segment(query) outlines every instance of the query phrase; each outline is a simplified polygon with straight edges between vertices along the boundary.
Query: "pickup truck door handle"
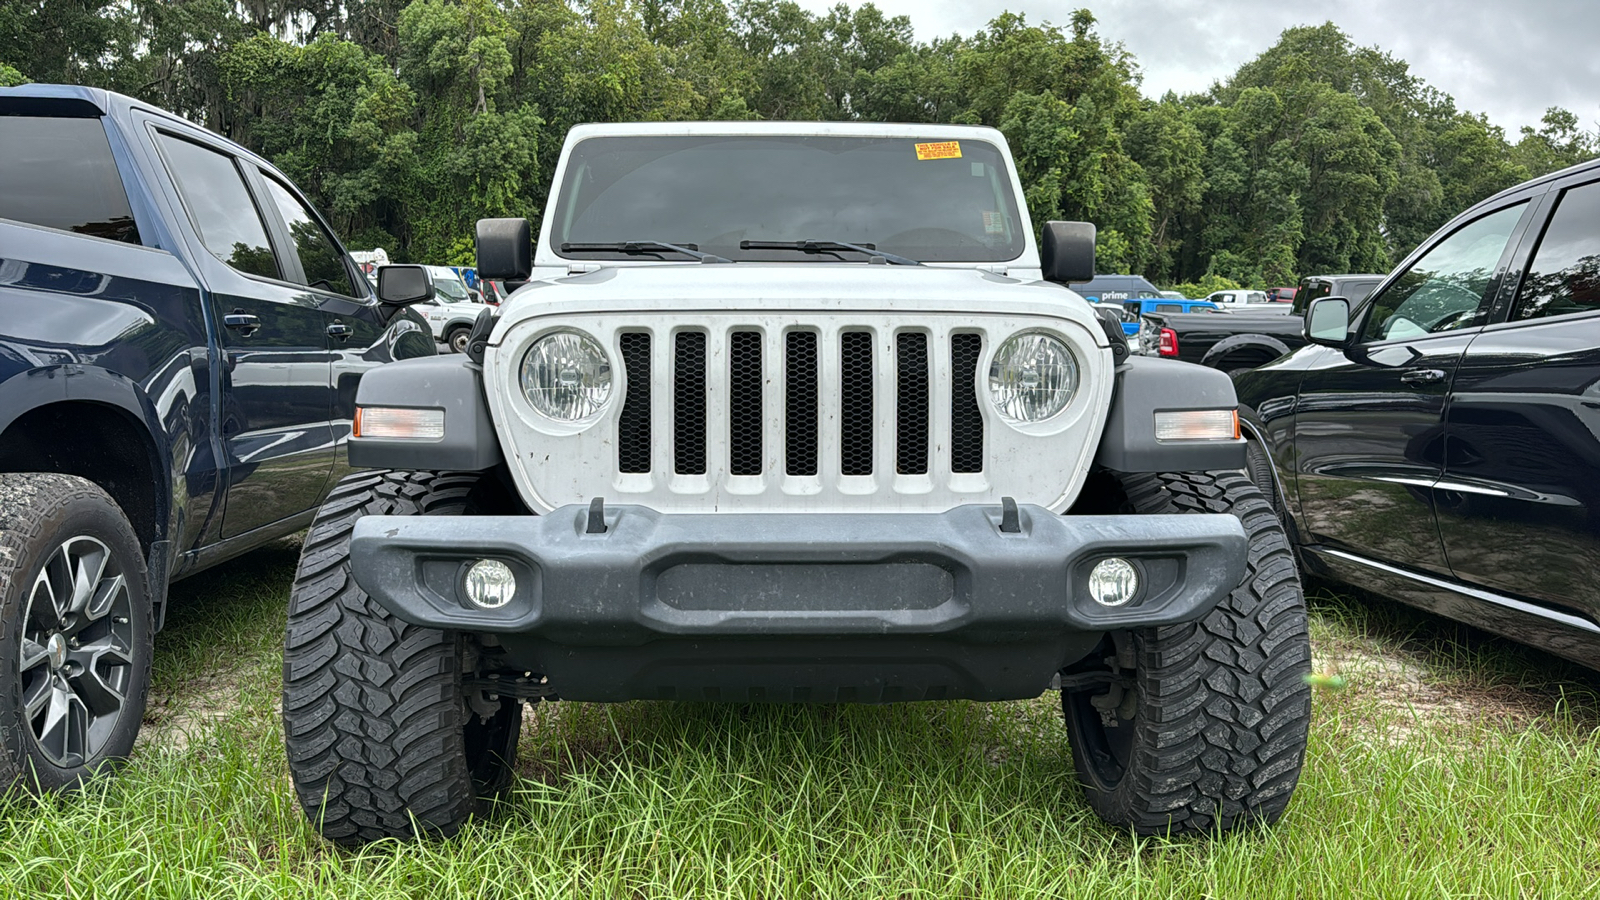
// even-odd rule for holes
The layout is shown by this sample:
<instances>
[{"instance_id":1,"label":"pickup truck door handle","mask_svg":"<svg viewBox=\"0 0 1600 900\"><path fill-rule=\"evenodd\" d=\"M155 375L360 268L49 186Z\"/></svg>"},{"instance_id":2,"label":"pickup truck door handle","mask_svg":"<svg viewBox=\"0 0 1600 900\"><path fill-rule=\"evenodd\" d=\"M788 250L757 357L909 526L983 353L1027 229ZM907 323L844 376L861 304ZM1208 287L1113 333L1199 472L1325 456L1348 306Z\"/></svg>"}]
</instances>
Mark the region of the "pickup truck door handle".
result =
<instances>
[{"instance_id":1,"label":"pickup truck door handle","mask_svg":"<svg viewBox=\"0 0 1600 900\"><path fill-rule=\"evenodd\" d=\"M258 316L246 313L241 309L236 310L223 316L223 322L226 327L240 332L244 336L248 337L258 330L261 324Z\"/></svg>"},{"instance_id":2,"label":"pickup truck door handle","mask_svg":"<svg viewBox=\"0 0 1600 900\"><path fill-rule=\"evenodd\" d=\"M1445 379L1445 374L1442 370L1434 369L1413 369L1403 372L1400 376L1400 381L1405 384L1414 385L1433 384L1441 382Z\"/></svg>"},{"instance_id":3,"label":"pickup truck door handle","mask_svg":"<svg viewBox=\"0 0 1600 900\"><path fill-rule=\"evenodd\" d=\"M326 332L329 336L341 341L345 341L354 334L354 329L350 326L337 321L327 327Z\"/></svg>"}]
</instances>

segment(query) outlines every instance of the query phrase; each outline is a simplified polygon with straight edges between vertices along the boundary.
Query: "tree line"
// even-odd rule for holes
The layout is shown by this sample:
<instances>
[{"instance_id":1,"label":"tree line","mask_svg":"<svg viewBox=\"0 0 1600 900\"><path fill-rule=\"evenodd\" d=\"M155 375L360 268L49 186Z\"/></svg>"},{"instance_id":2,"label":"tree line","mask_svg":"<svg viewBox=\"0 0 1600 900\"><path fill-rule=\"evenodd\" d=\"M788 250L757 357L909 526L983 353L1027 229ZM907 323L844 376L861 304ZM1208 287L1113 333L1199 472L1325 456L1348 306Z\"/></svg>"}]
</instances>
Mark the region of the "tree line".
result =
<instances>
[{"instance_id":1,"label":"tree line","mask_svg":"<svg viewBox=\"0 0 1600 900\"><path fill-rule=\"evenodd\" d=\"M918 41L908 17L888 17L871 3L815 14L781 0L38 0L0 4L0 86L28 81L90 84L124 92L177 112L268 157L313 197L353 248L384 246L397 260L471 262L473 223L482 216L539 216L565 131L595 120L806 119L981 124L1000 128L1012 146L1035 221L1079 218L1099 225L1100 268L1190 288L1287 285L1307 274L1385 270L1455 213L1500 189L1600 154L1600 138L1559 107L1515 138L1410 73L1407 63L1376 47L1359 47L1333 23L1288 29L1276 44L1204 93L1144 99L1134 56L1098 32L1092 11L1079 9L1062 25L1040 24L1007 11L976 33Z\"/></svg>"}]
</instances>

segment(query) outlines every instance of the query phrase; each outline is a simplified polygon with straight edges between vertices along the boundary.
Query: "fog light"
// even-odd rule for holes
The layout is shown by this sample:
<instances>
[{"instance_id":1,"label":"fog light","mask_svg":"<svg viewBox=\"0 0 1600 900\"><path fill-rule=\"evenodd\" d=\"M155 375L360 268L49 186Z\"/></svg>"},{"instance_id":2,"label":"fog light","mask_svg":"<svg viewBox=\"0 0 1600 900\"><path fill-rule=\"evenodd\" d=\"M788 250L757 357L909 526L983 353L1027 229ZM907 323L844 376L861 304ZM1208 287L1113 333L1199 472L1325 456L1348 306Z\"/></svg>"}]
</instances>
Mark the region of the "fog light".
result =
<instances>
[{"instance_id":1,"label":"fog light","mask_svg":"<svg viewBox=\"0 0 1600 900\"><path fill-rule=\"evenodd\" d=\"M1091 571L1088 581L1089 591L1094 600L1102 606L1113 607L1124 605L1134 598L1139 588L1139 580L1136 568L1125 559L1113 557L1099 561Z\"/></svg>"},{"instance_id":2,"label":"fog light","mask_svg":"<svg viewBox=\"0 0 1600 900\"><path fill-rule=\"evenodd\" d=\"M497 560L485 559L473 564L466 574L466 592L469 600L475 605L484 609L497 609L506 605L514 596L516 585L514 574L507 565Z\"/></svg>"}]
</instances>

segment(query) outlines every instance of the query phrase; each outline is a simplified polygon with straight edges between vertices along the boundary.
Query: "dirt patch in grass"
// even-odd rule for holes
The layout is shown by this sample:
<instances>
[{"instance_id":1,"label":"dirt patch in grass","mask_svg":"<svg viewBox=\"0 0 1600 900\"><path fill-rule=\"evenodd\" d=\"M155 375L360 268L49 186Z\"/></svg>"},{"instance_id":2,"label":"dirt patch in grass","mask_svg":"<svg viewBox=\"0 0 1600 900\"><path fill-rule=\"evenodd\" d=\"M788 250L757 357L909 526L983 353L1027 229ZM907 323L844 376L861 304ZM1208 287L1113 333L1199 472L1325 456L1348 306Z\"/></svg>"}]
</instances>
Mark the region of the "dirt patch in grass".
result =
<instances>
[{"instance_id":1,"label":"dirt patch in grass","mask_svg":"<svg viewBox=\"0 0 1600 900\"><path fill-rule=\"evenodd\" d=\"M1423 732L1447 736L1467 734L1484 725L1511 730L1534 728L1593 729L1600 726L1594 675L1542 654L1452 623L1376 601L1341 598L1313 613L1313 656L1315 673L1342 681L1342 686L1319 692L1321 701L1353 712L1359 707L1358 723L1377 737L1392 742L1406 741ZM1361 704L1340 704L1342 694L1361 699Z\"/></svg>"},{"instance_id":2,"label":"dirt patch in grass","mask_svg":"<svg viewBox=\"0 0 1600 900\"><path fill-rule=\"evenodd\" d=\"M147 702L141 731L135 745L135 752L144 749L167 748L182 751L244 705L247 687L261 670L263 659L242 659L235 665L210 671L184 683L181 689L173 691L152 691Z\"/></svg>"}]
</instances>

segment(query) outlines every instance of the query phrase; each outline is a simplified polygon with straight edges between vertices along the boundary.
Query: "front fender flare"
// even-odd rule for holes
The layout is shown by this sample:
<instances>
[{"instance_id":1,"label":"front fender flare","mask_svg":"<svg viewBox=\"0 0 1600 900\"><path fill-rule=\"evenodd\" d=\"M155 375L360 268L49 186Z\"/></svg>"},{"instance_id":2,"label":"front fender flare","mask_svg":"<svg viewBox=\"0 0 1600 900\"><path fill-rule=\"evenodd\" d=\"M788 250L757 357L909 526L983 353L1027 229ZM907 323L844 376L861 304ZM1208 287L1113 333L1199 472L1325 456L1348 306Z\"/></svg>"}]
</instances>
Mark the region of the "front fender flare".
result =
<instances>
[{"instance_id":1,"label":"front fender flare","mask_svg":"<svg viewBox=\"0 0 1600 900\"><path fill-rule=\"evenodd\" d=\"M1194 441L1157 441L1155 431L1155 412L1190 410L1237 410L1237 400L1231 379L1221 371L1175 360L1134 356L1117 368L1114 396L1096 456L1096 464L1116 472L1183 472L1244 469L1246 443L1243 439Z\"/></svg>"},{"instance_id":2,"label":"front fender flare","mask_svg":"<svg viewBox=\"0 0 1600 900\"><path fill-rule=\"evenodd\" d=\"M444 437L437 441L383 439L352 435L346 448L352 467L428 470L482 471L498 465L502 460L499 443L485 401L481 369L461 353L394 361L364 373L356 394L356 408L383 407L444 410Z\"/></svg>"},{"instance_id":3,"label":"front fender flare","mask_svg":"<svg viewBox=\"0 0 1600 900\"><path fill-rule=\"evenodd\" d=\"M1201 361L1201 365L1216 368L1218 362L1234 351L1242 349L1257 349L1271 352L1276 357L1290 352L1291 348L1280 340L1269 335L1251 333L1234 335L1220 341L1207 351Z\"/></svg>"}]
</instances>

